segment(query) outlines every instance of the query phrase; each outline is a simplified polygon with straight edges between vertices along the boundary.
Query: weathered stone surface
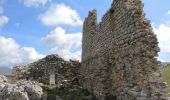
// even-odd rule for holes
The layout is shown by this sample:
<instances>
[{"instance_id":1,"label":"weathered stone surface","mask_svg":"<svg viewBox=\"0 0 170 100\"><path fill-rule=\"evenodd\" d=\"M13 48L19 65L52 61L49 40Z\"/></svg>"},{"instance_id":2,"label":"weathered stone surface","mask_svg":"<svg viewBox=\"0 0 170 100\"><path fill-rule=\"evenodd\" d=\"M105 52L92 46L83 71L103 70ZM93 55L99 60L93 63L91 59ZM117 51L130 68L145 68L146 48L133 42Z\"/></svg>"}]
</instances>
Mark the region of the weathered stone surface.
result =
<instances>
[{"instance_id":1,"label":"weathered stone surface","mask_svg":"<svg viewBox=\"0 0 170 100\"><path fill-rule=\"evenodd\" d=\"M7 82L8 80L6 76L2 75L0 75L0 83Z\"/></svg>"},{"instance_id":2,"label":"weathered stone surface","mask_svg":"<svg viewBox=\"0 0 170 100\"><path fill-rule=\"evenodd\" d=\"M163 99L168 100L168 92L167 87L164 81L161 77L159 69L160 69L160 62L155 58L158 54L159 50L158 41L156 37L150 24L150 21L145 18L143 10L143 3L139 0L113 0L111 7L106 13L103 17L101 22L97 24L97 15L96 10L90 11L88 17L85 19L83 29L83 35L82 58L82 65L80 69L81 79L81 83L85 89L87 89L96 96L98 100L104 100L108 97L115 98L118 100L161 100Z\"/></svg>"},{"instance_id":3,"label":"weathered stone surface","mask_svg":"<svg viewBox=\"0 0 170 100\"><path fill-rule=\"evenodd\" d=\"M5 86L5 84L4 83L0 83L0 93L1 91Z\"/></svg>"},{"instance_id":4,"label":"weathered stone surface","mask_svg":"<svg viewBox=\"0 0 170 100\"><path fill-rule=\"evenodd\" d=\"M17 65L13 67L13 72L14 76L16 79L17 80L23 79L27 79L29 74L30 74L29 70L30 70L29 64L27 65L21 64L23 65Z\"/></svg>"},{"instance_id":5,"label":"weathered stone surface","mask_svg":"<svg viewBox=\"0 0 170 100\"><path fill-rule=\"evenodd\" d=\"M42 88L38 85L37 84L39 83L28 81L19 81L17 84L21 86L24 86L24 89L27 93L30 100L37 100L41 99L43 92Z\"/></svg>"},{"instance_id":6,"label":"weathered stone surface","mask_svg":"<svg viewBox=\"0 0 170 100\"><path fill-rule=\"evenodd\" d=\"M28 81L21 81L15 84L4 83L0 83L0 100L41 100L43 93L42 88L40 86L36 85L36 83Z\"/></svg>"}]
</instances>

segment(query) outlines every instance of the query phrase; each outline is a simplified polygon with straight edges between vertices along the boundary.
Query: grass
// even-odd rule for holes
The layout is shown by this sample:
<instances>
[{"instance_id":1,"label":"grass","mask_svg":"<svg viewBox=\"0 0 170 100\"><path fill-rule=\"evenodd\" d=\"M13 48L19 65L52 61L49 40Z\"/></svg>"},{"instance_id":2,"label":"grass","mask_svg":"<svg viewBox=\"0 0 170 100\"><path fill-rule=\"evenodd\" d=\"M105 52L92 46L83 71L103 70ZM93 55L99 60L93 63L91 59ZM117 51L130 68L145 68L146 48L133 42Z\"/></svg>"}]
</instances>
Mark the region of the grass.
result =
<instances>
[{"instance_id":1,"label":"grass","mask_svg":"<svg viewBox=\"0 0 170 100\"><path fill-rule=\"evenodd\" d=\"M54 88L58 88L58 85L54 84L55 85L50 85L40 84L40 86L50 90L53 90Z\"/></svg>"},{"instance_id":2,"label":"grass","mask_svg":"<svg viewBox=\"0 0 170 100\"><path fill-rule=\"evenodd\" d=\"M165 69L164 69L162 74L164 79L165 79L168 85L168 89L170 90L170 64L168 65L167 65Z\"/></svg>"},{"instance_id":3,"label":"grass","mask_svg":"<svg viewBox=\"0 0 170 100\"><path fill-rule=\"evenodd\" d=\"M88 96L90 95L88 91L83 89L82 88L78 86L74 87L59 87L56 85L43 85L42 87L44 91L44 95L46 95L47 99L48 100L55 100L56 95L57 96L61 97L62 100L96 100L95 98L91 99L85 99L84 97Z\"/></svg>"}]
</instances>

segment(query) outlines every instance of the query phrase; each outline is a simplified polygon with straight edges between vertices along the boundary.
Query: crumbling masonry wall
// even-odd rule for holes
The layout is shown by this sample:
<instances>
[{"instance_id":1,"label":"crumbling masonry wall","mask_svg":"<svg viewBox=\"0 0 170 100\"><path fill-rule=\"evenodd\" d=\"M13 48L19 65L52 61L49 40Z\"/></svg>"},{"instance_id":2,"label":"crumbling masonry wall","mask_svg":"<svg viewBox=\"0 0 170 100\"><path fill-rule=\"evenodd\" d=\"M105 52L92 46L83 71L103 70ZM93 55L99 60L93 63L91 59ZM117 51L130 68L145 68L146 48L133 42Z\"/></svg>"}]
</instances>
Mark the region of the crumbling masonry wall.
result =
<instances>
[{"instance_id":1,"label":"crumbling masonry wall","mask_svg":"<svg viewBox=\"0 0 170 100\"><path fill-rule=\"evenodd\" d=\"M101 22L97 23L96 15L97 15L95 10L90 11L88 17L85 19L83 29L83 35L82 58L82 65L80 69L81 77L81 82L84 88L87 89L96 96L98 100L104 100L109 98L118 100L162 100L163 97L166 100L168 99L168 91L163 79L162 80L161 75L159 69L159 63L155 57L157 56L159 51L158 42L156 37L150 24L150 21L145 18L143 10L143 3L139 0L113 0L111 7L104 15Z\"/></svg>"},{"instance_id":2,"label":"crumbling masonry wall","mask_svg":"<svg viewBox=\"0 0 170 100\"><path fill-rule=\"evenodd\" d=\"M53 54L54 55L49 55L35 62L25 65L19 65L15 67L14 66L13 72L15 76L16 79L25 79L35 81L46 84L50 84L50 75L54 75L54 78L55 84L63 84L61 83L65 81L70 82L68 81L76 82L79 74L78 71L80 67L80 63L77 61L69 60L71 61L66 61L57 55ZM79 82L75 83L77 84Z\"/></svg>"},{"instance_id":3,"label":"crumbling masonry wall","mask_svg":"<svg viewBox=\"0 0 170 100\"><path fill-rule=\"evenodd\" d=\"M49 84L50 82L50 75L55 75L55 83L58 84L63 84L61 83L65 81L65 80L69 81L73 81L74 79L78 77L78 70L80 66L80 63L78 61L74 61L70 60L71 61L66 61L58 56L59 55L50 55L46 56L46 57L35 62L30 64L29 66L30 68L29 73L30 71L30 76L28 77L32 80L40 82L45 84Z\"/></svg>"}]
</instances>

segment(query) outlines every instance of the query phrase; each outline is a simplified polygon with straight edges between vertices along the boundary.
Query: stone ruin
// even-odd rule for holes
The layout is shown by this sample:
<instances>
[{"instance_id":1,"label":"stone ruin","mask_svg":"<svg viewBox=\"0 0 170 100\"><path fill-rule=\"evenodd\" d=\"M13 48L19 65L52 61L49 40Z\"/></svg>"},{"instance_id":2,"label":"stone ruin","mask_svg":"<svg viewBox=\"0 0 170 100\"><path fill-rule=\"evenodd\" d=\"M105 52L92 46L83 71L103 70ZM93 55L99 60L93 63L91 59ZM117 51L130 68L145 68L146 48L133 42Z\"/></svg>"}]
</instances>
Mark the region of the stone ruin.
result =
<instances>
[{"instance_id":1,"label":"stone ruin","mask_svg":"<svg viewBox=\"0 0 170 100\"><path fill-rule=\"evenodd\" d=\"M149 20L146 19L143 9L143 3L139 0L113 0L111 7L105 14L102 18L101 22L97 24L97 15L96 10L90 11L88 17L84 20L83 31L82 60L81 64L76 61L65 61L61 58L56 55L50 55L33 63L27 65L17 66L14 69L14 74L17 79L27 79L40 82L41 83L48 84L51 82L49 77L53 76L55 85L64 81L71 81L75 80L77 84L81 85L85 89L86 89L92 94L96 96L97 100L166 100L170 99L167 87L165 82L161 76L160 69L160 63L157 59L158 53L160 50L158 46L158 41L154 33Z\"/></svg>"},{"instance_id":2,"label":"stone ruin","mask_svg":"<svg viewBox=\"0 0 170 100\"><path fill-rule=\"evenodd\" d=\"M82 58L82 65L80 69L81 79L80 83L83 87L96 96L97 100L168 100L168 90L166 85L164 81L161 76L159 68L161 63L157 59L158 53L160 50L158 46L158 41L154 33L149 20L146 19L143 9L143 3L139 0L113 0L111 7L104 15L101 22L97 24L97 15L96 10L90 11L88 17L84 20L83 33Z\"/></svg>"},{"instance_id":3,"label":"stone ruin","mask_svg":"<svg viewBox=\"0 0 170 100\"><path fill-rule=\"evenodd\" d=\"M76 82L77 85L78 83L78 68L80 67L80 63L78 61L74 61L70 60L71 61L66 61L58 56L59 55L49 55L44 58L30 64L26 65L19 65L14 67L14 71L13 72L15 76L15 79L21 80L22 79L30 80L34 81L38 81L38 82L46 84L50 84L50 79L52 75L52 81L55 81L51 84L60 84L65 81L69 81Z\"/></svg>"},{"instance_id":4,"label":"stone ruin","mask_svg":"<svg viewBox=\"0 0 170 100\"><path fill-rule=\"evenodd\" d=\"M12 81L18 80L27 79L28 78L30 73L29 71L30 67L29 69L28 65L20 64L22 65L15 65L17 66L13 67L12 74L13 74L15 78L16 79Z\"/></svg>"}]
</instances>

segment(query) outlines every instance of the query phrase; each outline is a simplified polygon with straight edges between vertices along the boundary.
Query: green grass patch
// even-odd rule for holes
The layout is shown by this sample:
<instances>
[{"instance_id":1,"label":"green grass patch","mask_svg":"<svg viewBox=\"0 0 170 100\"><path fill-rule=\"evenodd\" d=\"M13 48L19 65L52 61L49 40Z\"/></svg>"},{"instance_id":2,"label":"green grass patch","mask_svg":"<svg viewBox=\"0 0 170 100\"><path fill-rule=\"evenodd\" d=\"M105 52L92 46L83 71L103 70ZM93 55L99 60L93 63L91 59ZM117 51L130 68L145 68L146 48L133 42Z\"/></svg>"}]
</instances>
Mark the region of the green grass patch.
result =
<instances>
[{"instance_id":1,"label":"green grass patch","mask_svg":"<svg viewBox=\"0 0 170 100\"><path fill-rule=\"evenodd\" d=\"M38 84L46 90L47 89L48 90L52 90L59 87L57 84L51 85L40 84Z\"/></svg>"},{"instance_id":2,"label":"green grass patch","mask_svg":"<svg viewBox=\"0 0 170 100\"><path fill-rule=\"evenodd\" d=\"M165 69L164 68L162 74L163 76L163 77L166 81L168 85L168 89L170 90L170 64L168 65L167 65Z\"/></svg>"}]
</instances>

